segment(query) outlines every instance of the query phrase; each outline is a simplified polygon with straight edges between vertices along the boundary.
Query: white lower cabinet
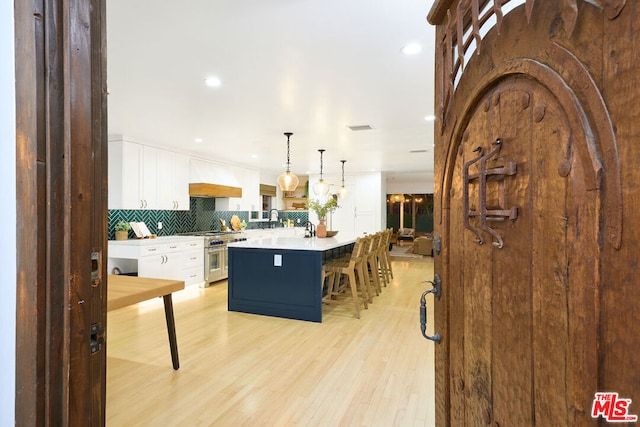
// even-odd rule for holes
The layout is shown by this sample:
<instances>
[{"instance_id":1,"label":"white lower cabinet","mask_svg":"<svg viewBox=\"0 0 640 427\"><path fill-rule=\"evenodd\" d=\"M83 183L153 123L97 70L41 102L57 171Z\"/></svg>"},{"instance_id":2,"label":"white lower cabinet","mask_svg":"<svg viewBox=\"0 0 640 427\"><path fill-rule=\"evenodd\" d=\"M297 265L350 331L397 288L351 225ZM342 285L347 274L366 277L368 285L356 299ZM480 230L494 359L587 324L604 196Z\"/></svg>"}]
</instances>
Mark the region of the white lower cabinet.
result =
<instances>
[{"instance_id":1,"label":"white lower cabinet","mask_svg":"<svg viewBox=\"0 0 640 427\"><path fill-rule=\"evenodd\" d=\"M109 241L108 251L109 261L108 271L111 272L114 267L118 267L123 272L128 272L135 269L140 277L147 277L165 279L183 280L187 286L200 284L204 282L204 239L195 237L161 237L156 239L141 240Z\"/></svg>"}]
</instances>

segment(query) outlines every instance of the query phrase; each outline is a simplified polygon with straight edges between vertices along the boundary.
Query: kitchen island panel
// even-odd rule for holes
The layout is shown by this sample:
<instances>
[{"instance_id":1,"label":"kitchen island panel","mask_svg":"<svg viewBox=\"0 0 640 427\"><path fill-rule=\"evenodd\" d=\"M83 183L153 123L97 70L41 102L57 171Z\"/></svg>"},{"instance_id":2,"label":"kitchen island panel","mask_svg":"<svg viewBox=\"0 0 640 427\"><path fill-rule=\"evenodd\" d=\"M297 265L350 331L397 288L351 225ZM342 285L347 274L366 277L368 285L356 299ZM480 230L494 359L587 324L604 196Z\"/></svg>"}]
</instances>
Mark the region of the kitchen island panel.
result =
<instances>
[{"instance_id":1,"label":"kitchen island panel","mask_svg":"<svg viewBox=\"0 0 640 427\"><path fill-rule=\"evenodd\" d=\"M322 322L322 263L323 255L322 251L270 249L239 247L229 245L229 267L228 310L318 322ZM277 256L281 257L281 266L275 266Z\"/></svg>"}]
</instances>

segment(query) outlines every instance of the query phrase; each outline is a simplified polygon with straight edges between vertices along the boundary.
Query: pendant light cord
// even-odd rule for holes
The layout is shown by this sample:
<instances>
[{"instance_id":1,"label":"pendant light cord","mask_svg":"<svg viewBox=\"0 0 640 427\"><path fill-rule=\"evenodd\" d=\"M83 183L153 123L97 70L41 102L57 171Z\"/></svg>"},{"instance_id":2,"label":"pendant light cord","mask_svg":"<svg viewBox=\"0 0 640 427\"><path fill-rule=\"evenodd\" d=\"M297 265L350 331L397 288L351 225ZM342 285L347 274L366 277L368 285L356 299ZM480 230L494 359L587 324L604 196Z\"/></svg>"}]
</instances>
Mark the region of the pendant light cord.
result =
<instances>
[{"instance_id":1,"label":"pendant light cord","mask_svg":"<svg viewBox=\"0 0 640 427\"><path fill-rule=\"evenodd\" d=\"M326 150L322 149L317 150L319 151L321 155L320 164L320 179L322 182L323 178L323 152Z\"/></svg>"},{"instance_id":2,"label":"pendant light cord","mask_svg":"<svg viewBox=\"0 0 640 427\"><path fill-rule=\"evenodd\" d=\"M290 171L290 136L293 134L288 132L284 134L287 136L287 168L286 172L289 173Z\"/></svg>"}]
</instances>

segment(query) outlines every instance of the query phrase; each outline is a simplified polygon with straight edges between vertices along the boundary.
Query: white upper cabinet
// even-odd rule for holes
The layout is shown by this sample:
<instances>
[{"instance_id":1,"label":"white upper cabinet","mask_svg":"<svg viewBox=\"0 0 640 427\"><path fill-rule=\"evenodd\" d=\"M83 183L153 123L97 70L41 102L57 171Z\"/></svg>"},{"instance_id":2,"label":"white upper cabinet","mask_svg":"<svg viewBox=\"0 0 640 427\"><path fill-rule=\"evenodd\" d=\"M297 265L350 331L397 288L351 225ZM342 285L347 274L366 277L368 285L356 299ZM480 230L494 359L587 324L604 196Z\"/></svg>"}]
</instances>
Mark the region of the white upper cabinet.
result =
<instances>
[{"instance_id":1,"label":"white upper cabinet","mask_svg":"<svg viewBox=\"0 0 640 427\"><path fill-rule=\"evenodd\" d=\"M109 143L109 185L108 208L113 209L158 209L157 174L157 149L125 141L115 141Z\"/></svg>"},{"instance_id":2,"label":"white upper cabinet","mask_svg":"<svg viewBox=\"0 0 640 427\"><path fill-rule=\"evenodd\" d=\"M188 157L180 154L127 141L111 141L109 145L109 190L108 205L109 209L140 209L189 210L188 179Z\"/></svg>"},{"instance_id":3,"label":"white upper cabinet","mask_svg":"<svg viewBox=\"0 0 640 427\"><path fill-rule=\"evenodd\" d=\"M189 173L189 158L185 155L165 150L158 150L158 179L159 209L166 210L189 210L189 194L188 183Z\"/></svg>"},{"instance_id":4,"label":"white upper cabinet","mask_svg":"<svg viewBox=\"0 0 640 427\"><path fill-rule=\"evenodd\" d=\"M198 159L191 159L190 182L193 183L205 183L228 186L235 187L242 187L242 169L235 167L236 166L225 165L210 161Z\"/></svg>"}]
</instances>

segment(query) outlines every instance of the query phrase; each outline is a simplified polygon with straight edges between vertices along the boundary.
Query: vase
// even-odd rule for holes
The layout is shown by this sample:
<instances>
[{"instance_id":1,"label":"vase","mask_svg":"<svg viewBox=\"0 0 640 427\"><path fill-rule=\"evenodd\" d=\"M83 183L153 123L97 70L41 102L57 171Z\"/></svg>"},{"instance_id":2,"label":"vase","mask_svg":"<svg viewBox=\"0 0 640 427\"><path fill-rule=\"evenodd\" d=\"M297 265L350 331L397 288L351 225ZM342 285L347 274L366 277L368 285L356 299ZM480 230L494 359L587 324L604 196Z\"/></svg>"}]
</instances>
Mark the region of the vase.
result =
<instances>
[{"instance_id":1,"label":"vase","mask_svg":"<svg viewBox=\"0 0 640 427\"><path fill-rule=\"evenodd\" d=\"M116 231L115 234L115 239L118 240L127 240L128 238L128 231Z\"/></svg>"},{"instance_id":2,"label":"vase","mask_svg":"<svg viewBox=\"0 0 640 427\"><path fill-rule=\"evenodd\" d=\"M320 218L319 223L316 227L316 236L319 238L326 238L327 236L327 230L326 226L325 219L321 219Z\"/></svg>"}]
</instances>

